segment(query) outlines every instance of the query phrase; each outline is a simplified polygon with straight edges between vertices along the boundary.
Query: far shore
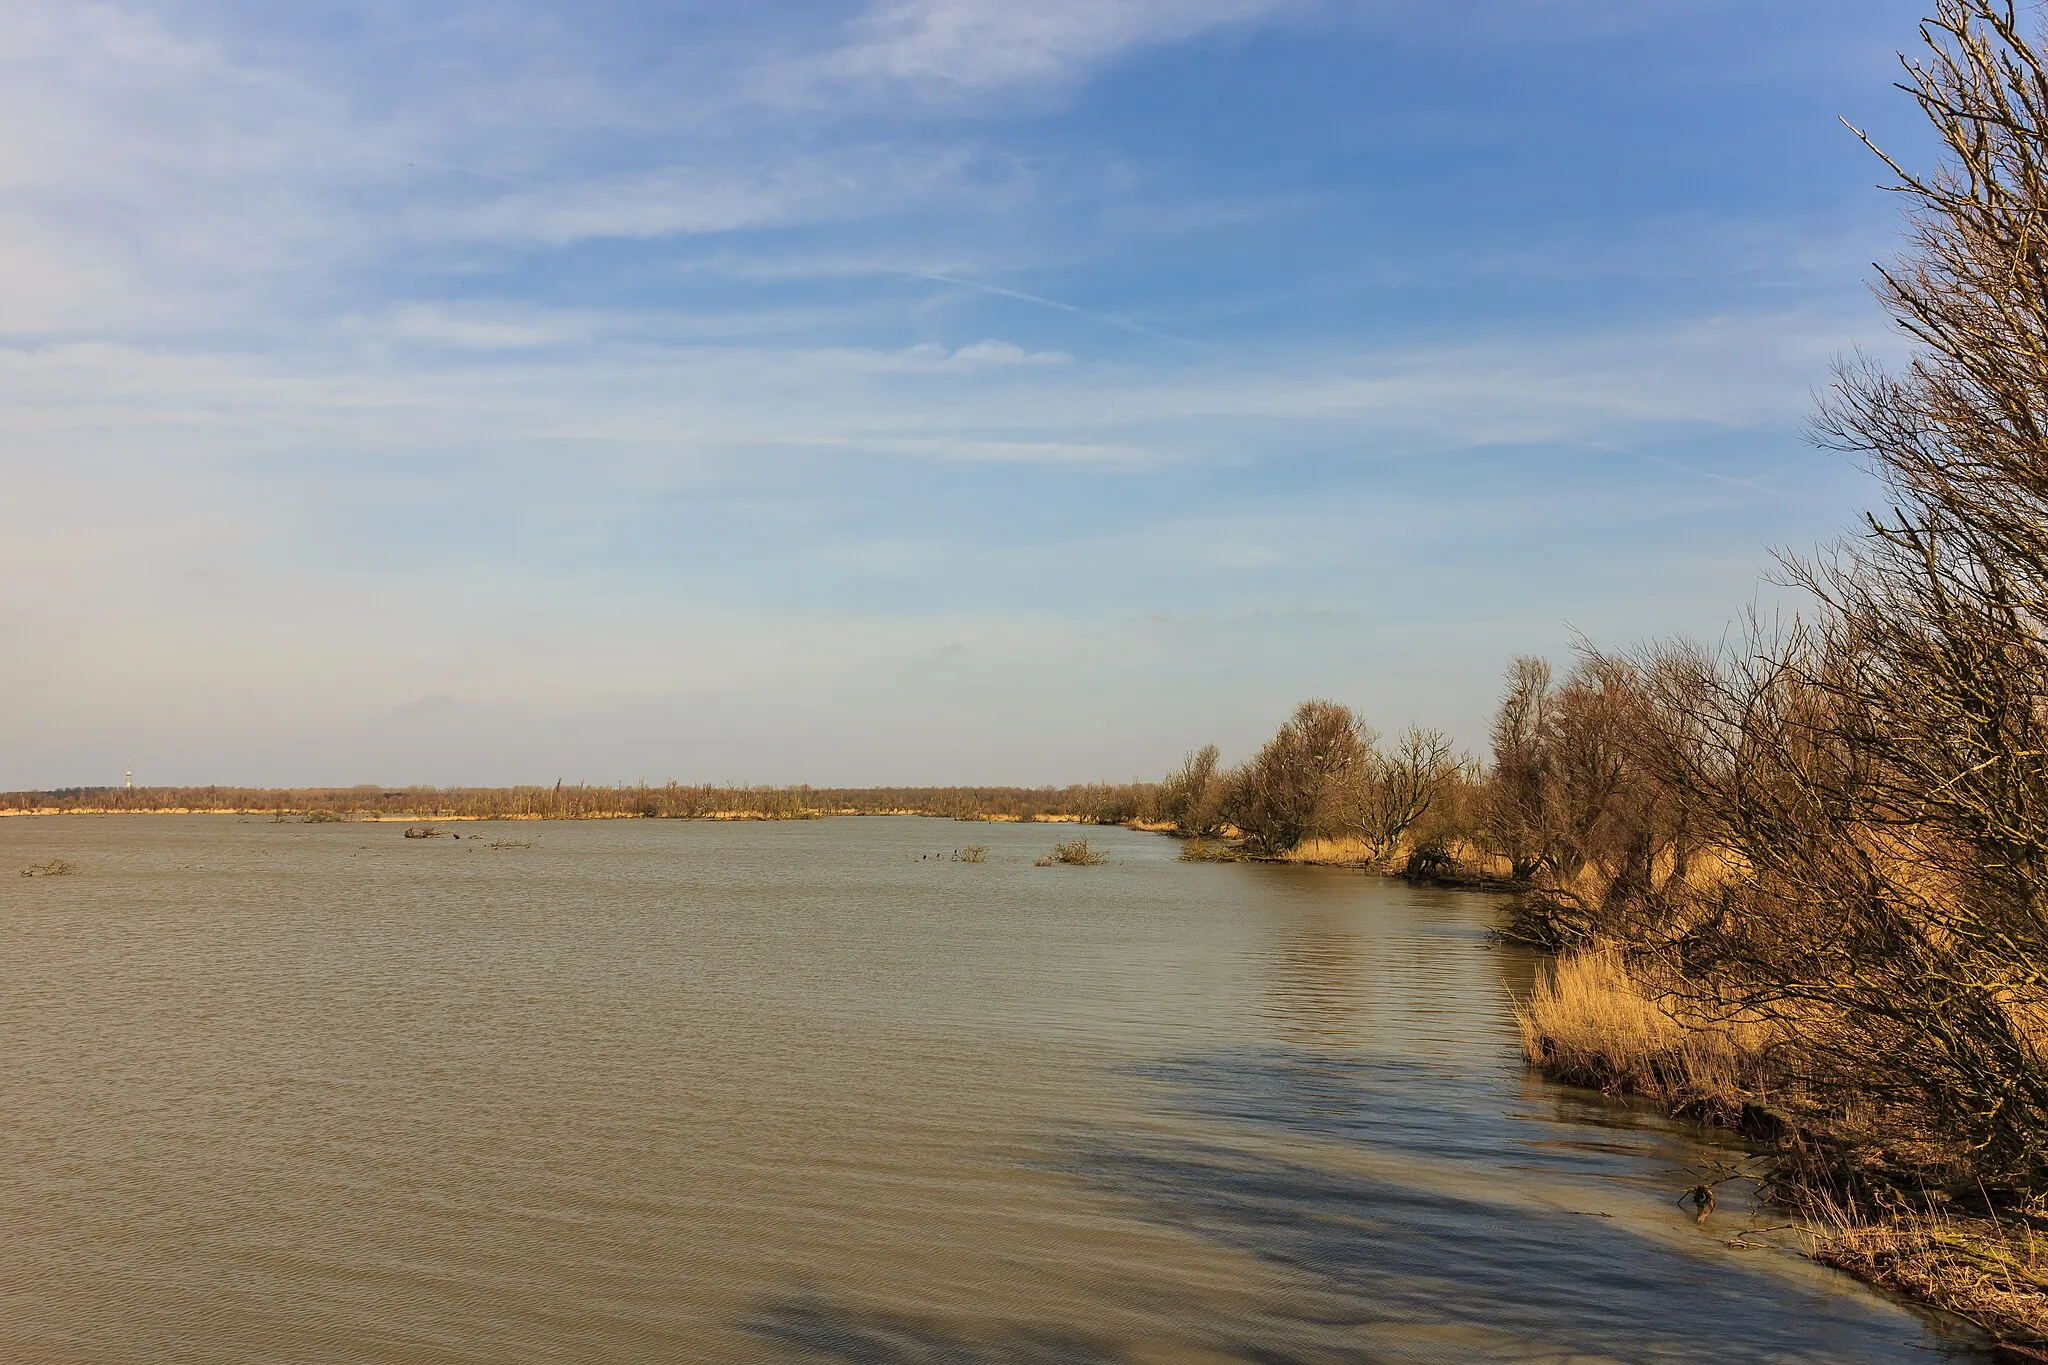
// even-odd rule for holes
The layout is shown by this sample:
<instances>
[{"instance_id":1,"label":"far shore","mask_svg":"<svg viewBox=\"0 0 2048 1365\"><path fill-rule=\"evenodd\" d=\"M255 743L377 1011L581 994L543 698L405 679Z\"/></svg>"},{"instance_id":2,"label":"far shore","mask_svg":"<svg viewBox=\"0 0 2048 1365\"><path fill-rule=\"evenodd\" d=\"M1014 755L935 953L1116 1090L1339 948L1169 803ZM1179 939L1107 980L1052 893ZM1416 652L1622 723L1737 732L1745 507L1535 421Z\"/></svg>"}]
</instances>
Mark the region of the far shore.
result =
<instances>
[{"instance_id":1,"label":"far shore","mask_svg":"<svg viewBox=\"0 0 2048 1365\"><path fill-rule=\"evenodd\" d=\"M574 822L643 819L780 822L821 818L851 818L881 816L951 819L967 823L1025 823L1056 824L1085 823L1085 817L1073 814L998 814L963 816L917 809L816 809L784 814L747 810L707 811L684 815L653 815L632 811L609 811L572 814L509 813L505 814L453 814L308 811L270 807L40 807L32 808L0 808L0 817L44 818L62 816L188 816L283 817L286 823L305 823L309 815L328 815L334 823ZM1126 827L1164 833L1164 827L1129 821Z\"/></svg>"}]
</instances>

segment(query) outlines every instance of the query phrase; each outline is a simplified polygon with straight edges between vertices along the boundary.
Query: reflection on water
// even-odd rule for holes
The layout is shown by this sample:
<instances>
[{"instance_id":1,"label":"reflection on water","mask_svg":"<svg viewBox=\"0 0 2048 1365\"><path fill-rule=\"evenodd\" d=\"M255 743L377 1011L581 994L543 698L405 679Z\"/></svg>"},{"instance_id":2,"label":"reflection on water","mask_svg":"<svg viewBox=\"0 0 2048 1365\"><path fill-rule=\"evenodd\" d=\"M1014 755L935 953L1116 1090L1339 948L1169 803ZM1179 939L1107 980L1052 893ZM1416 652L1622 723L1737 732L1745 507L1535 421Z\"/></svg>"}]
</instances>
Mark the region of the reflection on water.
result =
<instances>
[{"instance_id":1,"label":"reflection on water","mask_svg":"<svg viewBox=\"0 0 2048 1365\"><path fill-rule=\"evenodd\" d=\"M518 827L526 848L400 839L397 827L71 818L0 822L0 1360L38 1361L777 1361L908 1362L1903 1361L1967 1355L1968 1346L1842 1279L1775 1251L1738 1249L1739 1198L1703 1229L1672 1204L1689 1171L1735 1159L1650 1115L1546 1085L1519 1063L1503 999L1528 982L1529 958L1486 942L1489 902L1324 870L1177 864L1170 842L1117 830L1090 836L1117 860L1103 869L1033 868L1053 831L979 826L989 865L919 858L963 842L956 825L907 819L731 826L632 822ZM72 861L70 878L15 879L8 864Z\"/></svg>"}]
</instances>

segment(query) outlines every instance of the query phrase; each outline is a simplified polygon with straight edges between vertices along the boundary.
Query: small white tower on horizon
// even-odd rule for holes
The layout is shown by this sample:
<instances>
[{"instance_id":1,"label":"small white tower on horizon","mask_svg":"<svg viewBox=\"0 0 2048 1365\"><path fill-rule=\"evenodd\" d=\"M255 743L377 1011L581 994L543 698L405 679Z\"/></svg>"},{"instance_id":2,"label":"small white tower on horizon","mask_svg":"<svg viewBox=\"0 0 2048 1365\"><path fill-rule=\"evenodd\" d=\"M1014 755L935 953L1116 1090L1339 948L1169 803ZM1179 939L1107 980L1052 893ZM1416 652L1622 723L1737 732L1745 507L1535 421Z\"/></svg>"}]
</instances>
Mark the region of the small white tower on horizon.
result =
<instances>
[{"instance_id":1,"label":"small white tower on horizon","mask_svg":"<svg viewBox=\"0 0 2048 1365\"><path fill-rule=\"evenodd\" d=\"M125 775L126 783L126 789L133 790L133 775L132 770L127 770Z\"/></svg>"}]
</instances>

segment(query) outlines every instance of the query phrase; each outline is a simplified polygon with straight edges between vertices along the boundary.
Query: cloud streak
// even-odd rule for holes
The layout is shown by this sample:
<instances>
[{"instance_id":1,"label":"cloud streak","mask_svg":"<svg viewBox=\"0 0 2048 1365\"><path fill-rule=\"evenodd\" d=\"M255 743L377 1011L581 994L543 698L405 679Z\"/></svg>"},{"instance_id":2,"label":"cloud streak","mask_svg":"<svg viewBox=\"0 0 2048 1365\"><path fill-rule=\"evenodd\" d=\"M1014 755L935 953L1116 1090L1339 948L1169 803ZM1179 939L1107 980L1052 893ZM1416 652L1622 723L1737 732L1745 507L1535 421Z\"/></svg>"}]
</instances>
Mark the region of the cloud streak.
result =
<instances>
[{"instance_id":1,"label":"cloud streak","mask_svg":"<svg viewBox=\"0 0 2048 1365\"><path fill-rule=\"evenodd\" d=\"M850 42L816 61L814 79L898 83L941 97L1009 89L1020 85L1069 82L1132 48L1181 41L1223 25L1245 24L1283 9L1282 0L1052 0L1023 6L999 0L886 0L853 24Z\"/></svg>"}]
</instances>

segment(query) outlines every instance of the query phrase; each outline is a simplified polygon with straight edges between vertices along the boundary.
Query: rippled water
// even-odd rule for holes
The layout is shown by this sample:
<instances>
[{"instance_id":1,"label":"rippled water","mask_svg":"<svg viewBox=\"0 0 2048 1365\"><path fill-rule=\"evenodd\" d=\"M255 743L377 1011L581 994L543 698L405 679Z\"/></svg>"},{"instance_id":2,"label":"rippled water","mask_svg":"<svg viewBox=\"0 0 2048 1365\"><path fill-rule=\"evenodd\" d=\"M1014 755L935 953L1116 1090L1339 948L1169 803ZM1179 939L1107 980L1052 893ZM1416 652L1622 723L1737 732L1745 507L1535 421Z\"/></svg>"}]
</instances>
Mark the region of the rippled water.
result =
<instances>
[{"instance_id":1,"label":"rippled water","mask_svg":"<svg viewBox=\"0 0 2048 1365\"><path fill-rule=\"evenodd\" d=\"M631 822L455 825L472 838L406 842L395 825L278 824L221 817L0 819L0 1359L11 1361L802 1361L893 1362L1922 1361L1971 1349L1851 1283L1775 1250L1731 1248L1740 1209L1696 1227L1672 1196L1733 1151L1707 1149L1657 1119L1540 1082L1519 1062L1504 1001L1532 964L1484 938L1492 902L1325 870L1176 864L1169 840L1091 830L1116 861L1097 869L1031 867L1057 831L895 818L761 825ZM971 841L994 847L986 866L926 858ZM18 879L15 867L69 859L71 876Z\"/></svg>"}]
</instances>

